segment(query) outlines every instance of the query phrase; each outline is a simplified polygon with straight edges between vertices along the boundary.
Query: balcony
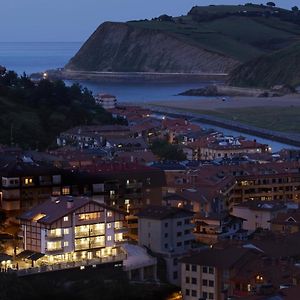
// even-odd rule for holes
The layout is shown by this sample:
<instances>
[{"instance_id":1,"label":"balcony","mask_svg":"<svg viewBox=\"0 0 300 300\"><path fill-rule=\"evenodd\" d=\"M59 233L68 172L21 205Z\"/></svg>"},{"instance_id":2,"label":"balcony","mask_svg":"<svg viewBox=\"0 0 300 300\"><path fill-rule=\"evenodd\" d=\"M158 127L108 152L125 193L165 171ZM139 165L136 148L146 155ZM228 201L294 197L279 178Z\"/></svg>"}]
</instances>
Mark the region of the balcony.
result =
<instances>
[{"instance_id":1,"label":"balcony","mask_svg":"<svg viewBox=\"0 0 300 300\"><path fill-rule=\"evenodd\" d=\"M62 233L60 234L48 234L50 233L46 234L46 236L45 236L47 240L52 240L61 239L63 238L63 234Z\"/></svg>"},{"instance_id":2,"label":"balcony","mask_svg":"<svg viewBox=\"0 0 300 300\"><path fill-rule=\"evenodd\" d=\"M45 250L45 253L51 255L61 254L63 252L63 248L62 246L60 247L48 249Z\"/></svg>"},{"instance_id":3,"label":"balcony","mask_svg":"<svg viewBox=\"0 0 300 300\"><path fill-rule=\"evenodd\" d=\"M90 228L90 230L75 232L75 238L81 238L85 237L94 236L105 235L105 229L101 230L93 230L95 229L91 230Z\"/></svg>"},{"instance_id":4,"label":"balcony","mask_svg":"<svg viewBox=\"0 0 300 300\"><path fill-rule=\"evenodd\" d=\"M117 233L127 233L128 232L128 228L124 227L116 227L118 228L114 228L114 232Z\"/></svg>"}]
</instances>

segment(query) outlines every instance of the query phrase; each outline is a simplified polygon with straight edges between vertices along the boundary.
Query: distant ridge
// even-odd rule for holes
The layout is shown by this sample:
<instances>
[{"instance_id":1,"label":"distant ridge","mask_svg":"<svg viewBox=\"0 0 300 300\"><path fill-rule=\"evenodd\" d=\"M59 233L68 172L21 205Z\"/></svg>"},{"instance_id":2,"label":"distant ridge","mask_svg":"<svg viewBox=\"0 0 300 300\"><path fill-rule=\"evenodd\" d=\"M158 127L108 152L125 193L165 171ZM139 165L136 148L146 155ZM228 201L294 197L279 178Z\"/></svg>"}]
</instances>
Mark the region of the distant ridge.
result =
<instances>
[{"instance_id":1,"label":"distant ridge","mask_svg":"<svg viewBox=\"0 0 300 300\"><path fill-rule=\"evenodd\" d=\"M178 72L191 73L224 73L233 72L231 78L233 83L245 86L259 85L263 86L277 84L277 76L268 76L269 80L264 80L261 85L256 80L254 69L257 63L264 65L263 61L269 57L276 59L271 54L277 55L286 50L287 54L297 49L293 46L300 36L300 14L295 11L261 5L247 4L249 5L193 7L187 15L179 17L163 15L151 20L130 21L126 23L114 22L106 22L101 25L97 29L65 67L66 70L77 71L112 72L149 72L174 73ZM243 73L244 68L254 76L249 82ZM298 82L288 76L281 76L289 83ZM281 69L280 62L275 68Z\"/></svg>"}]
</instances>

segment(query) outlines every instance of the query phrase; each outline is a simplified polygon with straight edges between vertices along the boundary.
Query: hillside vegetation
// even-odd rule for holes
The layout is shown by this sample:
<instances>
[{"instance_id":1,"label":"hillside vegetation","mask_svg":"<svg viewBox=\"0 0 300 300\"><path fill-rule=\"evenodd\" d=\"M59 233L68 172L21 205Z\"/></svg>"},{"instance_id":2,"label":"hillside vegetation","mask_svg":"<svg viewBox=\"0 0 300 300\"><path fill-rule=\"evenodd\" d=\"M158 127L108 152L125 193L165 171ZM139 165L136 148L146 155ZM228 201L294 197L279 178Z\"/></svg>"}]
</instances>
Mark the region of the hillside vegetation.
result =
<instances>
[{"instance_id":1,"label":"hillside vegetation","mask_svg":"<svg viewBox=\"0 0 300 300\"><path fill-rule=\"evenodd\" d=\"M237 69L233 71L230 80L230 84L239 86L272 87L274 84L281 85L287 84L293 86L300 86L300 42L298 42L281 50L265 55L241 65Z\"/></svg>"},{"instance_id":2,"label":"hillside vegetation","mask_svg":"<svg viewBox=\"0 0 300 300\"><path fill-rule=\"evenodd\" d=\"M67 64L66 69L92 71L138 71L147 72L151 71L158 72L199 72L216 73L229 72L241 65L290 46L299 40L300 28L300 16L298 12L294 12L274 7L269 7L261 5L250 5L226 6L217 6L193 7L185 16L175 17L165 15L149 20L132 21L125 23L118 23L108 22L101 25L86 42L76 55Z\"/></svg>"},{"instance_id":3,"label":"hillside vegetation","mask_svg":"<svg viewBox=\"0 0 300 300\"><path fill-rule=\"evenodd\" d=\"M25 148L37 149L43 149L54 144L56 136L62 131L78 125L99 124L104 124L116 122L111 115L100 107L96 105L91 92L75 84L70 87L65 86L64 81L59 81L51 82L47 80L42 80L35 84L26 75L18 77L16 73L10 71L3 73L0 77L0 144L7 144L18 145Z\"/></svg>"}]
</instances>

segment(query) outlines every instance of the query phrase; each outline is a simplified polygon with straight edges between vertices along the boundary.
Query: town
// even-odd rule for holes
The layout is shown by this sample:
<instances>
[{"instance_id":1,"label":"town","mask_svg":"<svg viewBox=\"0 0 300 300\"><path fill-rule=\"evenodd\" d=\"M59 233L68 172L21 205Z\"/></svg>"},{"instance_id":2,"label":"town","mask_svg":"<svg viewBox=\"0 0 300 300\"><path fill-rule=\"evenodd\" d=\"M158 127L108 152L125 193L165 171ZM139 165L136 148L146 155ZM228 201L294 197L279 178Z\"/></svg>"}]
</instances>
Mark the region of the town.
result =
<instances>
[{"instance_id":1,"label":"town","mask_svg":"<svg viewBox=\"0 0 300 300\"><path fill-rule=\"evenodd\" d=\"M161 115L140 106L121 105L114 96L107 94L95 95L95 102L117 118L125 120L123 125L88 125L78 126L62 132L56 137L56 148L43 152L22 149L16 146L2 145L0 166L1 184L1 272L24 278L37 275L77 270L83 272L90 269L104 270L108 267L111 272L124 274L130 282L168 283L176 287L177 297L188 300L205 299L265 299L258 296L278 295L287 296L300 291L300 269L299 264L300 250L300 150L283 149L274 154L269 146L240 136L227 136L212 129L204 129L184 118Z\"/></svg>"}]
</instances>

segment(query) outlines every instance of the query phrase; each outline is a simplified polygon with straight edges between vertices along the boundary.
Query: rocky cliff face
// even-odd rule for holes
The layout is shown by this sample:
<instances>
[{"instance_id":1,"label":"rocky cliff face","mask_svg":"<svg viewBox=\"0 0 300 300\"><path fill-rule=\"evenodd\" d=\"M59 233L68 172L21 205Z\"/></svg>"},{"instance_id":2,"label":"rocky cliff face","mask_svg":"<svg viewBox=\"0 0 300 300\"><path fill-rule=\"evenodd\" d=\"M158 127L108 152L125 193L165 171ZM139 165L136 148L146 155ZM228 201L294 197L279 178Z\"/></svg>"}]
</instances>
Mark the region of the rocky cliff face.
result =
<instances>
[{"instance_id":1,"label":"rocky cliff face","mask_svg":"<svg viewBox=\"0 0 300 300\"><path fill-rule=\"evenodd\" d=\"M75 56L70 61L65 68L69 70L88 71L136 72L192 72L215 73L227 73L237 66L238 62L235 60L222 54L204 49L197 45L169 33L158 30L138 28L126 23L118 23L106 22L99 27L86 42Z\"/></svg>"}]
</instances>

